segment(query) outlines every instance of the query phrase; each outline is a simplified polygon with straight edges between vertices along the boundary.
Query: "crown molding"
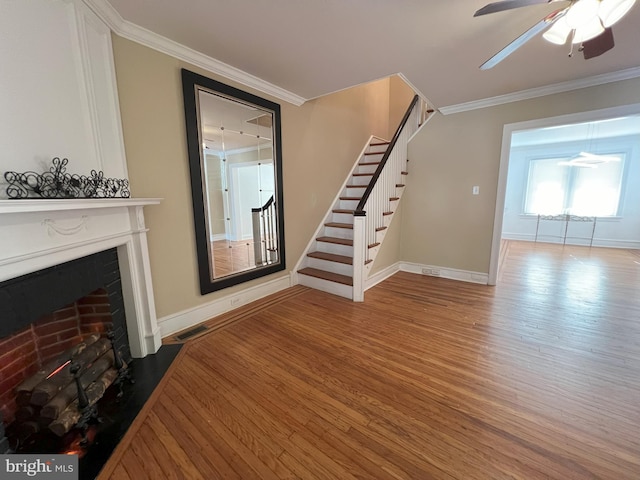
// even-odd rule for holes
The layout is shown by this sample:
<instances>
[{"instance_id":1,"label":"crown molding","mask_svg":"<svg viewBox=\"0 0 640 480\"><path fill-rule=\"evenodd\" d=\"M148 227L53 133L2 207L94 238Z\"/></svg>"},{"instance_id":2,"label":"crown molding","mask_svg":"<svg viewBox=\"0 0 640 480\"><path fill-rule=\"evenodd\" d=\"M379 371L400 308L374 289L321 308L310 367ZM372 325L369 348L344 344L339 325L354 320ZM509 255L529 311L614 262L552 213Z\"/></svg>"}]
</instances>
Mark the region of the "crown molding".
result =
<instances>
[{"instance_id":1,"label":"crown molding","mask_svg":"<svg viewBox=\"0 0 640 480\"><path fill-rule=\"evenodd\" d=\"M406 83L429 107L429 108L433 108L433 104L426 96L426 95L417 88L403 73L399 72L396 75Z\"/></svg>"},{"instance_id":2,"label":"crown molding","mask_svg":"<svg viewBox=\"0 0 640 480\"><path fill-rule=\"evenodd\" d=\"M113 32L120 36L201 68L229 79L256 90L294 105L299 106L308 101L306 99L239 69L201 53L134 24L124 19L107 0L82 0L100 19L108 25Z\"/></svg>"},{"instance_id":3,"label":"crown molding","mask_svg":"<svg viewBox=\"0 0 640 480\"><path fill-rule=\"evenodd\" d=\"M438 109L443 115L453 114L505 104L569 91L640 77L640 66L618 71L594 76L576 80L559 83L488 98L442 107Z\"/></svg>"}]
</instances>

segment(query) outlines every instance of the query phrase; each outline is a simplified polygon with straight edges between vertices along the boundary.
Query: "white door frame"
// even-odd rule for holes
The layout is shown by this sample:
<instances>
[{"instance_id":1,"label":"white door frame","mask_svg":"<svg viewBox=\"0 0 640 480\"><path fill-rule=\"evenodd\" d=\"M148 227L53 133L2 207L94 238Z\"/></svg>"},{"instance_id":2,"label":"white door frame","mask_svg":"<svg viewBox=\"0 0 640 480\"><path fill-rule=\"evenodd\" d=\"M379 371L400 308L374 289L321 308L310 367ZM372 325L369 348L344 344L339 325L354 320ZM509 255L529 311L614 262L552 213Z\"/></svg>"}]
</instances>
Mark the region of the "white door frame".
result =
<instances>
[{"instance_id":1,"label":"white door frame","mask_svg":"<svg viewBox=\"0 0 640 480\"><path fill-rule=\"evenodd\" d=\"M504 125L503 132L501 153L494 220L493 236L492 240L488 284L496 285L497 281L505 202L512 134L517 131L593 121L629 115L640 114L640 103L558 116L538 119Z\"/></svg>"}]
</instances>

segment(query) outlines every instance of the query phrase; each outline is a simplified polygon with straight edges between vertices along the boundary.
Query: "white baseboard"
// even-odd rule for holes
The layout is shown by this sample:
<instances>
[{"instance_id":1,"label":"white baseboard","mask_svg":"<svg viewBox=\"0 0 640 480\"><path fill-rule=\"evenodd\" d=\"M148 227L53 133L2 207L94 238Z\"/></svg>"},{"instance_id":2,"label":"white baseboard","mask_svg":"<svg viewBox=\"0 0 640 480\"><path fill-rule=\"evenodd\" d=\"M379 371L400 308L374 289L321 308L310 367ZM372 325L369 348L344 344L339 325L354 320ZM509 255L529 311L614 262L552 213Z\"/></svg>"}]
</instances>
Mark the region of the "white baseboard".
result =
<instances>
[{"instance_id":1,"label":"white baseboard","mask_svg":"<svg viewBox=\"0 0 640 480\"><path fill-rule=\"evenodd\" d=\"M372 275L366 279L364 289L365 291L369 289L388 278L394 274L401 270L401 262L396 262L396 263Z\"/></svg>"},{"instance_id":2,"label":"white baseboard","mask_svg":"<svg viewBox=\"0 0 640 480\"><path fill-rule=\"evenodd\" d=\"M222 241L227 240L227 235L223 233L224 234L218 234L212 235L210 236L210 240L211 242L218 241Z\"/></svg>"},{"instance_id":3,"label":"white baseboard","mask_svg":"<svg viewBox=\"0 0 640 480\"><path fill-rule=\"evenodd\" d=\"M404 262L400 263L400 270L406 272L432 276L467 282L487 285L489 278L488 273L475 272L431 265L427 265Z\"/></svg>"},{"instance_id":4,"label":"white baseboard","mask_svg":"<svg viewBox=\"0 0 640 480\"><path fill-rule=\"evenodd\" d=\"M525 241L529 241L533 242L535 238L535 234L521 233L511 233L503 232L501 238L504 240Z\"/></svg>"},{"instance_id":5,"label":"white baseboard","mask_svg":"<svg viewBox=\"0 0 640 480\"><path fill-rule=\"evenodd\" d=\"M628 249L640 249L640 241L630 240L624 240L600 238L594 238L592 246L597 247ZM524 234L504 233L501 239L508 240L535 242L535 235L531 234ZM562 237L540 234L538 237L538 243L544 243L563 244ZM581 238L568 236L566 239L566 245L585 246L589 246L590 239L586 238Z\"/></svg>"},{"instance_id":6,"label":"white baseboard","mask_svg":"<svg viewBox=\"0 0 640 480\"><path fill-rule=\"evenodd\" d=\"M606 247L610 248L633 249L640 249L640 241L624 240L602 239L594 239L593 244L594 247Z\"/></svg>"},{"instance_id":7,"label":"white baseboard","mask_svg":"<svg viewBox=\"0 0 640 480\"><path fill-rule=\"evenodd\" d=\"M158 324L163 338L190 327L209 320L217 316L247 304L290 287L291 283L289 274L284 276L256 286L250 287L216 299L209 303L173 314L158 319Z\"/></svg>"}]
</instances>

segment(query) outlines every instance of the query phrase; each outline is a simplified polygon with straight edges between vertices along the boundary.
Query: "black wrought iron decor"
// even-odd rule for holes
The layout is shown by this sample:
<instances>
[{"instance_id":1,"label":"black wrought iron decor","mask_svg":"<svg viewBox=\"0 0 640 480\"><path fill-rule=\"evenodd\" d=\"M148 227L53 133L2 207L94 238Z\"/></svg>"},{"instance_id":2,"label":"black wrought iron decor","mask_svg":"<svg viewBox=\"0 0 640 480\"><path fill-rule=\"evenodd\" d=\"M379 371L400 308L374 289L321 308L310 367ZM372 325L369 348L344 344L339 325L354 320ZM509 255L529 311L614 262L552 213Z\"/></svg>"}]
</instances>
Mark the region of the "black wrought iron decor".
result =
<instances>
[{"instance_id":1,"label":"black wrought iron decor","mask_svg":"<svg viewBox=\"0 0 640 480\"><path fill-rule=\"evenodd\" d=\"M69 159L56 157L52 161L52 165L48 171L41 174L30 171L21 173L9 171L4 173L4 177L8 184L6 191L8 198L13 199L40 198L56 199L69 198L130 198L129 183L127 179L105 178L102 171L91 170L90 176L71 174L65 172Z\"/></svg>"}]
</instances>

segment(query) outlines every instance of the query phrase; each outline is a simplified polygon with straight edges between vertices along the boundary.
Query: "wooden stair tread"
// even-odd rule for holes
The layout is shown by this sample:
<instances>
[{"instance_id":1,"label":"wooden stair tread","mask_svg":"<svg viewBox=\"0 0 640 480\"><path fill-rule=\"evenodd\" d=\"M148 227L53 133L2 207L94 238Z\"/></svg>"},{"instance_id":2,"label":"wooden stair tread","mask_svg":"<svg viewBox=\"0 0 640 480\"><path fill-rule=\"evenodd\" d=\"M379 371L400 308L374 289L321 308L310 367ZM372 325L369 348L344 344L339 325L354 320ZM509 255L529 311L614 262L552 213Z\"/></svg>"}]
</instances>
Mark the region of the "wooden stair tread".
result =
<instances>
[{"instance_id":1,"label":"wooden stair tread","mask_svg":"<svg viewBox=\"0 0 640 480\"><path fill-rule=\"evenodd\" d=\"M369 244L368 247L369 249L372 248L379 246L381 244L378 242L374 242L376 243Z\"/></svg>"},{"instance_id":2,"label":"wooden stair tread","mask_svg":"<svg viewBox=\"0 0 640 480\"><path fill-rule=\"evenodd\" d=\"M403 171L402 170L401 175L408 175L408 172L407 171Z\"/></svg>"},{"instance_id":3,"label":"wooden stair tread","mask_svg":"<svg viewBox=\"0 0 640 480\"><path fill-rule=\"evenodd\" d=\"M383 227L378 227L374 230L377 232L382 231L387 229L387 227L385 226L381 226Z\"/></svg>"},{"instance_id":4,"label":"wooden stair tread","mask_svg":"<svg viewBox=\"0 0 640 480\"><path fill-rule=\"evenodd\" d=\"M349 246L353 246L353 240L351 239L346 239L334 237L323 236L316 238L316 242L317 241L328 243L331 243Z\"/></svg>"},{"instance_id":5,"label":"wooden stair tread","mask_svg":"<svg viewBox=\"0 0 640 480\"><path fill-rule=\"evenodd\" d=\"M373 173L355 173L351 176L358 177L373 176Z\"/></svg>"},{"instance_id":6,"label":"wooden stair tread","mask_svg":"<svg viewBox=\"0 0 640 480\"><path fill-rule=\"evenodd\" d=\"M391 211L385 211L387 212L383 212L382 215L384 216L388 216L393 214L395 212Z\"/></svg>"},{"instance_id":7,"label":"wooden stair tread","mask_svg":"<svg viewBox=\"0 0 640 480\"><path fill-rule=\"evenodd\" d=\"M327 227L337 228L348 229L353 229L353 224L348 223L332 222L328 222L324 224Z\"/></svg>"},{"instance_id":8,"label":"wooden stair tread","mask_svg":"<svg viewBox=\"0 0 640 480\"><path fill-rule=\"evenodd\" d=\"M397 201L401 198L397 197L390 197L389 200L392 201Z\"/></svg>"},{"instance_id":9,"label":"wooden stair tread","mask_svg":"<svg viewBox=\"0 0 640 480\"><path fill-rule=\"evenodd\" d=\"M368 145L373 146L379 146L388 145L391 143L389 142L377 142L375 143L371 143Z\"/></svg>"},{"instance_id":10,"label":"wooden stair tread","mask_svg":"<svg viewBox=\"0 0 640 480\"><path fill-rule=\"evenodd\" d=\"M346 197L339 197L340 200L353 201L358 201L362 198L360 197L350 197L344 196Z\"/></svg>"},{"instance_id":11,"label":"wooden stair tread","mask_svg":"<svg viewBox=\"0 0 640 480\"><path fill-rule=\"evenodd\" d=\"M362 162L357 165L361 166L365 166L378 165L381 163L379 162Z\"/></svg>"},{"instance_id":12,"label":"wooden stair tread","mask_svg":"<svg viewBox=\"0 0 640 480\"><path fill-rule=\"evenodd\" d=\"M397 189L398 188L402 188L405 187L405 184L396 184Z\"/></svg>"},{"instance_id":13,"label":"wooden stair tread","mask_svg":"<svg viewBox=\"0 0 640 480\"><path fill-rule=\"evenodd\" d=\"M298 273L342 284L350 286L353 286L353 278L348 276L309 267L298 270Z\"/></svg>"},{"instance_id":14,"label":"wooden stair tread","mask_svg":"<svg viewBox=\"0 0 640 480\"><path fill-rule=\"evenodd\" d=\"M382 155L386 152L382 151L380 152L365 152L364 154L365 156L370 155Z\"/></svg>"},{"instance_id":15,"label":"wooden stair tread","mask_svg":"<svg viewBox=\"0 0 640 480\"><path fill-rule=\"evenodd\" d=\"M346 185L346 186L347 189L352 188L362 188L366 189L367 187L367 185Z\"/></svg>"},{"instance_id":16,"label":"wooden stair tread","mask_svg":"<svg viewBox=\"0 0 640 480\"><path fill-rule=\"evenodd\" d=\"M348 256L333 254L325 252L315 251L316 252L311 252L306 255L309 257L339 263L350 265L354 264L353 263L353 258Z\"/></svg>"},{"instance_id":17,"label":"wooden stair tread","mask_svg":"<svg viewBox=\"0 0 640 480\"><path fill-rule=\"evenodd\" d=\"M332 213L347 214L352 214L356 211L355 210L345 209L336 209L332 210Z\"/></svg>"}]
</instances>

